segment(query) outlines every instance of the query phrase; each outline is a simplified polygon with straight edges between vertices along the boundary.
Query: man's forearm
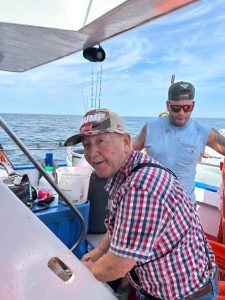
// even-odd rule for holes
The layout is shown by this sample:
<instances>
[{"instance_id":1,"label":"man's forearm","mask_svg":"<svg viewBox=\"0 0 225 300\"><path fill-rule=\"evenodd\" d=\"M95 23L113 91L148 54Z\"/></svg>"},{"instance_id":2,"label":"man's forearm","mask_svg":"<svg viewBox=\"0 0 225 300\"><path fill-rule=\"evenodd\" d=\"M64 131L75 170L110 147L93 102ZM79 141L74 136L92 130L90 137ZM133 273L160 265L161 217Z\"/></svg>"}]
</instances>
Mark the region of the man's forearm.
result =
<instances>
[{"instance_id":1,"label":"man's forearm","mask_svg":"<svg viewBox=\"0 0 225 300\"><path fill-rule=\"evenodd\" d=\"M105 282L112 281L125 276L128 272L132 269L136 262L132 260L122 257L115 255L111 252L107 252L107 254L103 255L97 262L91 265L90 269L91 271L97 279L103 282Z\"/></svg>"},{"instance_id":2,"label":"man's forearm","mask_svg":"<svg viewBox=\"0 0 225 300\"><path fill-rule=\"evenodd\" d=\"M98 248L100 250L101 250L102 253L106 253L108 250L110 246L110 241L108 233L108 231L104 236L100 243L95 247Z\"/></svg>"},{"instance_id":3,"label":"man's forearm","mask_svg":"<svg viewBox=\"0 0 225 300\"><path fill-rule=\"evenodd\" d=\"M221 134L214 128L213 127L208 137L207 144L207 146L211 147L213 149L219 153L225 156L225 137Z\"/></svg>"}]
</instances>

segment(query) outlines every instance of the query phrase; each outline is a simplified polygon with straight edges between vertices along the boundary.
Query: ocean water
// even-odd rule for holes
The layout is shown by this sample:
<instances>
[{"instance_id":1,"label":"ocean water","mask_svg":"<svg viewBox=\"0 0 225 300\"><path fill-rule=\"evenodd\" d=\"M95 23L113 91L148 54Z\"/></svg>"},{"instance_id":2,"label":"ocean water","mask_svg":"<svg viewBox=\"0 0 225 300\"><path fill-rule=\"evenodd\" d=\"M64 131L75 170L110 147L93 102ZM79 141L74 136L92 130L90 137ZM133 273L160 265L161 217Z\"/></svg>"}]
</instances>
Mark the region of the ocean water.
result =
<instances>
[{"instance_id":1,"label":"ocean water","mask_svg":"<svg viewBox=\"0 0 225 300\"><path fill-rule=\"evenodd\" d=\"M7 125L23 143L35 159L40 162L45 156L45 152L54 152L54 158L56 162L61 162L66 160L66 148L62 146L63 142L74 133L78 131L83 117L74 115L60 115L26 114L0 114L2 118ZM0 142L6 151L8 158L12 161L14 165L26 164L30 163L23 153L8 136L2 128L0 128ZM138 134L143 126L150 117L124 117L127 128L131 135L133 140ZM225 136L225 118L203 118L205 119L197 119L204 124L212 126ZM219 170L215 169L210 179L210 183L217 184L220 177ZM200 174L199 179L202 180L207 171L201 172L201 166L200 169ZM219 160L215 158L212 162L217 162Z\"/></svg>"},{"instance_id":2,"label":"ocean water","mask_svg":"<svg viewBox=\"0 0 225 300\"><path fill-rule=\"evenodd\" d=\"M24 114L0 114L10 128L24 144L28 148L30 152L38 161L44 157L46 152L50 152L54 150L54 159L59 162L65 160L66 156L66 148L61 145L66 139L79 130L80 124L83 116L65 115L46 115ZM28 162L27 160L15 144L11 140L4 131L0 127L0 143L3 145L4 149L7 149L6 153L15 165ZM125 117L125 123L133 138L137 135L148 118L132 117Z\"/></svg>"}]
</instances>

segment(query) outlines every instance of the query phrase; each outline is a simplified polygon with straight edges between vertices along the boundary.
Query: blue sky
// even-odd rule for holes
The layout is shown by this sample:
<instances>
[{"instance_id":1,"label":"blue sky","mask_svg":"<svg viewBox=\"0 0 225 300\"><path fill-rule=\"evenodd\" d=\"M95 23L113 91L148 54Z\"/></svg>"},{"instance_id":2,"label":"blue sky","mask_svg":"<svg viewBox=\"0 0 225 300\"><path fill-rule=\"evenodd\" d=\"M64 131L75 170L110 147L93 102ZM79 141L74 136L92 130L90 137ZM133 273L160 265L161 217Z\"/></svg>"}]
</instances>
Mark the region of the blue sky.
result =
<instances>
[{"instance_id":1,"label":"blue sky","mask_svg":"<svg viewBox=\"0 0 225 300\"><path fill-rule=\"evenodd\" d=\"M1 113L28 113L69 114L78 115L83 114L85 110L83 98L91 104L92 68L93 70L93 97L95 97L97 85L97 99L99 92L99 87L96 83L102 65L103 71L101 89L101 106L106 107L124 116L156 116L165 109L165 104L167 97L167 91L170 84L171 75L175 72L177 81L182 80L192 82L196 88L196 106L192 116L199 117L225 118L225 7L224 0L205 0L179 11L102 43L102 47L106 50L106 59L102 64L88 62L83 58L82 53L76 53L65 58L23 73L10 73L0 71L0 81Z\"/></svg>"}]
</instances>

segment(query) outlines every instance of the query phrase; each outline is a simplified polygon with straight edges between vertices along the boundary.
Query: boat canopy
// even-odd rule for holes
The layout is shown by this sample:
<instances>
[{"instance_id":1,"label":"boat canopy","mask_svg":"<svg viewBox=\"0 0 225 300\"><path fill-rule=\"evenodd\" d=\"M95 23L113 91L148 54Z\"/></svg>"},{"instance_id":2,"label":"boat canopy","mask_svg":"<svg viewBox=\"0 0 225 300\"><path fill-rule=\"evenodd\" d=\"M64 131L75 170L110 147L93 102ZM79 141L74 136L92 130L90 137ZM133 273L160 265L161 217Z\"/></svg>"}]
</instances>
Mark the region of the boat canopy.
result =
<instances>
[{"instance_id":1,"label":"boat canopy","mask_svg":"<svg viewBox=\"0 0 225 300\"><path fill-rule=\"evenodd\" d=\"M52 1L40 0L39 1L33 0L0 0L0 70L15 72L21 72L53 61L91 46L97 45L101 42L114 36L146 23L171 12L196 2L197 0L129 0L126 1L116 0L107 1L103 0L56 0Z\"/></svg>"}]
</instances>

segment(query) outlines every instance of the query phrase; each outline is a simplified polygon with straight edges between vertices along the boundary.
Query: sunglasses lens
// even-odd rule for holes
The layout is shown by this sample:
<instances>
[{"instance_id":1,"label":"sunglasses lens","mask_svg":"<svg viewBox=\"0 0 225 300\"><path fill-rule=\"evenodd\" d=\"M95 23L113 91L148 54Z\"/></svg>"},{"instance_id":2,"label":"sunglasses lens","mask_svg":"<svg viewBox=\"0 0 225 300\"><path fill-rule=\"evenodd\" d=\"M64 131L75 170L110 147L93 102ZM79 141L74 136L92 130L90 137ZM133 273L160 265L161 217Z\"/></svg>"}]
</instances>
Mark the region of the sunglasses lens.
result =
<instances>
[{"instance_id":1,"label":"sunglasses lens","mask_svg":"<svg viewBox=\"0 0 225 300\"><path fill-rule=\"evenodd\" d=\"M170 105L171 111L174 112L180 112L182 108L184 111L185 112L191 112L193 109L194 105Z\"/></svg>"},{"instance_id":2,"label":"sunglasses lens","mask_svg":"<svg viewBox=\"0 0 225 300\"><path fill-rule=\"evenodd\" d=\"M193 109L193 105L185 105L187 106L183 106L184 113L185 112L191 112Z\"/></svg>"},{"instance_id":3,"label":"sunglasses lens","mask_svg":"<svg viewBox=\"0 0 225 300\"><path fill-rule=\"evenodd\" d=\"M176 105L170 105L171 110L174 112L179 112L182 108L182 106Z\"/></svg>"}]
</instances>

